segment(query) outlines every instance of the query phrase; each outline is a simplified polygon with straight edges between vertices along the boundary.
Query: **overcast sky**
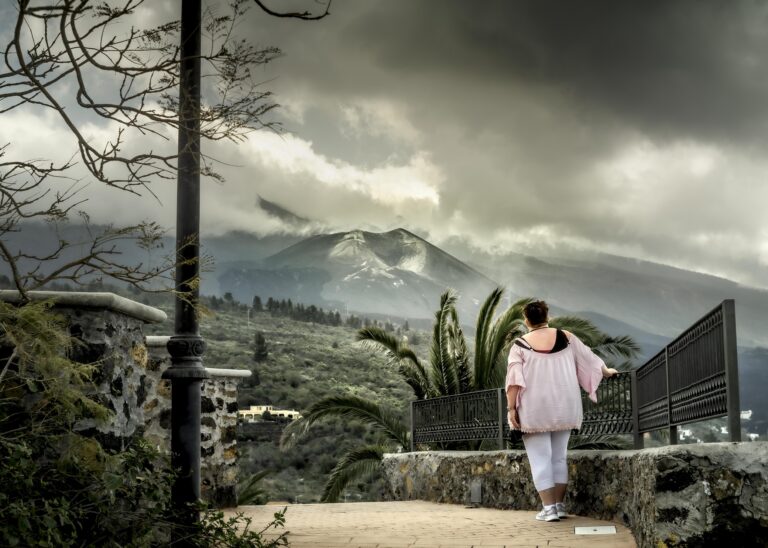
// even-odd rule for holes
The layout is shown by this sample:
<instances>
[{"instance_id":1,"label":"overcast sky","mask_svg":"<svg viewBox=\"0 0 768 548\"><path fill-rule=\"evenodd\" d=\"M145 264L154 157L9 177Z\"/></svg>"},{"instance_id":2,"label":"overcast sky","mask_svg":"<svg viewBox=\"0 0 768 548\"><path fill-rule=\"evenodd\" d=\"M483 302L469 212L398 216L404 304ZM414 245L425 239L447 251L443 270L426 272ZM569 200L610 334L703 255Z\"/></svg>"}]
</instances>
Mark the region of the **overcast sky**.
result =
<instances>
[{"instance_id":1,"label":"overcast sky","mask_svg":"<svg viewBox=\"0 0 768 548\"><path fill-rule=\"evenodd\" d=\"M206 152L236 167L221 167L228 180L222 185L206 182L202 219L208 233L239 229L261 233L284 229L256 208L257 194L329 229L408 227L438 245L450 237L464 237L468 244L494 252L546 253L596 251L646 259L723 276L768 288L768 153L768 3L747 1L584 1L334 0L330 17L312 23L270 18L254 8L238 30L260 44L280 46L285 55L262 70L265 88L276 92L286 133L255 132L241 146L208 146ZM95 190L94 218L124 221L137 214L167 219L174 204L170 187L158 190L163 206L146 199L126 207L127 199ZM32 114L19 114L13 123L16 136ZM153 2L155 9L178 4ZM146 8L143 17L161 16Z\"/></svg>"}]
</instances>

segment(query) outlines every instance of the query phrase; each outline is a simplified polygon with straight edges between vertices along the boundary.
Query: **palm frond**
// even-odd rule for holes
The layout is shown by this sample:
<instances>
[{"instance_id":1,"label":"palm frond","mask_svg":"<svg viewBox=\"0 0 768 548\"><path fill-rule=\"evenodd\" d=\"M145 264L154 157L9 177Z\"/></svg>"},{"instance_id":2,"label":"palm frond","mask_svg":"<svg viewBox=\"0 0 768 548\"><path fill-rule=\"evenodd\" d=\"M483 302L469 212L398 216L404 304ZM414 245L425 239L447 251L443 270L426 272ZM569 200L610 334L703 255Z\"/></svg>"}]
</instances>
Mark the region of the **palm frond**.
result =
<instances>
[{"instance_id":1,"label":"palm frond","mask_svg":"<svg viewBox=\"0 0 768 548\"><path fill-rule=\"evenodd\" d=\"M295 446L305 434L309 431L311 424L308 424L304 417L302 417L294 420L284 427L279 440L279 448L282 450L287 450Z\"/></svg>"},{"instance_id":2,"label":"palm frond","mask_svg":"<svg viewBox=\"0 0 768 548\"><path fill-rule=\"evenodd\" d=\"M301 418L294 421L285 428L281 436L280 445L283 449L289 448L308 432L312 425L325 418L336 417L348 420L356 420L369 425L382 432L391 440L406 449L409 445L408 430L399 417L390 411L384 409L372 401L355 396L346 395L327 397L315 403Z\"/></svg>"},{"instance_id":3,"label":"palm frond","mask_svg":"<svg viewBox=\"0 0 768 548\"><path fill-rule=\"evenodd\" d=\"M264 470L249 477L238 483L237 490L237 502L238 506L247 505L260 505L265 503L267 499L267 493L258 483L269 474L269 471Z\"/></svg>"},{"instance_id":4,"label":"palm frond","mask_svg":"<svg viewBox=\"0 0 768 548\"><path fill-rule=\"evenodd\" d=\"M451 330L450 334L453 348L453 359L457 373L458 381L458 389L459 393L464 393L470 391L473 385L472 372L470 368L470 354L463 331L461 327L456 309L454 306L451 310Z\"/></svg>"},{"instance_id":5,"label":"palm frond","mask_svg":"<svg viewBox=\"0 0 768 548\"><path fill-rule=\"evenodd\" d=\"M401 341L395 336L378 327L367 327L358 330L356 337L365 346L375 351L382 351L390 364L396 367L398 371L413 390L417 400L432 396L433 390L426 369L409 346Z\"/></svg>"},{"instance_id":6,"label":"palm frond","mask_svg":"<svg viewBox=\"0 0 768 548\"><path fill-rule=\"evenodd\" d=\"M575 335L587 346L591 348L595 348L605 335L589 320L580 317L567 315L554 318L549 322L549 326L569 331Z\"/></svg>"},{"instance_id":7,"label":"palm frond","mask_svg":"<svg viewBox=\"0 0 768 548\"><path fill-rule=\"evenodd\" d=\"M640 351L640 347L632 337L628 336L623 336L613 337L605 335L592 350L604 360L611 357L615 357L629 359L635 358Z\"/></svg>"},{"instance_id":8,"label":"palm frond","mask_svg":"<svg viewBox=\"0 0 768 548\"><path fill-rule=\"evenodd\" d=\"M613 357L632 359L640 352L639 346L632 337L626 335L613 337L604 333L588 319L572 316L559 316L550 322L551 326L570 331L574 334L604 360Z\"/></svg>"},{"instance_id":9,"label":"palm frond","mask_svg":"<svg viewBox=\"0 0 768 548\"><path fill-rule=\"evenodd\" d=\"M458 376L451 358L452 354L450 341L449 326L451 316L450 309L454 306L457 297L454 291L450 289L441 295L440 307L435 314L435 321L430 352L430 361L433 385L439 395L449 395L458 393Z\"/></svg>"},{"instance_id":10,"label":"palm frond","mask_svg":"<svg viewBox=\"0 0 768 548\"><path fill-rule=\"evenodd\" d=\"M512 340L524 334L523 311L526 305L534 300L533 298L524 298L517 301L492 323L496 309L500 303L503 295L503 288L498 287L494 290L485 301L478 316L474 369L474 389L478 390L497 387L502 385L506 372L506 352Z\"/></svg>"},{"instance_id":11,"label":"palm frond","mask_svg":"<svg viewBox=\"0 0 768 548\"><path fill-rule=\"evenodd\" d=\"M506 352L509 346L510 337L515 338L523 334L522 308L511 307L498 318L490 331L486 345L490 361L488 368L486 385L481 388L492 388L502 386L506 375L507 360Z\"/></svg>"},{"instance_id":12,"label":"palm frond","mask_svg":"<svg viewBox=\"0 0 768 548\"><path fill-rule=\"evenodd\" d=\"M631 448L631 443L627 440L619 436L611 435L600 435L584 436L576 435L570 437L568 447L570 449L595 450L612 450L627 449Z\"/></svg>"},{"instance_id":13,"label":"palm frond","mask_svg":"<svg viewBox=\"0 0 768 548\"><path fill-rule=\"evenodd\" d=\"M433 397L433 392L426 373L423 369L419 369L411 363L403 361L397 365L398 372L412 389L415 397L418 400L425 399L429 397Z\"/></svg>"},{"instance_id":14,"label":"palm frond","mask_svg":"<svg viewBox=\"0 0 768 548\"><path fill-rule=\"evenodd\" d=\"M489 335L492 328L492 322L494 314L503 294L503 288L497 287L491 293L483 303L478 314L476 327L474 371L475 389L482 389L478 387L486 387L492 374L493 362L492 350L488 347Z\"/></svg>"},{"instance_id":15,"label":"palm frond","mask_svg":"<svg viewBox=\"0 0 768 548\"><path fill-rule=\"evenodd\" d=\"M343 456L331 472L325 485L321 500L323 502L337 502L340 496L349 482L365 474L369 474L379 469L386 448L380 445L368 445L350 451Z\"/></svg>"},{"instance_id":16,"label":"palm frond","mask_svg":"<svg viewBox=\"0 0 768 548\"><path fill-rule=\"evenodd\" d=\"M506 337L506 342L507 344L520 337L527 332L524 322L524 310L527 305L535 300L533 297L527 297L519 300L512 304L512 305L509 309L509 314L516 319Z\"/></svg>"}]
</instances>

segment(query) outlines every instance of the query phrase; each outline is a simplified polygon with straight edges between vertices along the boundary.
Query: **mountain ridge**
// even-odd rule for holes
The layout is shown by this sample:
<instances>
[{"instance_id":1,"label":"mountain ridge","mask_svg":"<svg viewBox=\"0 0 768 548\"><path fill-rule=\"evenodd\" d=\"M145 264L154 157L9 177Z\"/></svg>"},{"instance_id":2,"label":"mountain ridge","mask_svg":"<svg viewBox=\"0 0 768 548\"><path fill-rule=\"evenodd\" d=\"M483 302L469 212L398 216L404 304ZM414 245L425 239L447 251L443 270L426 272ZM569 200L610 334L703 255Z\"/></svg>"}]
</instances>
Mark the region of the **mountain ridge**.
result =
<instances>
[{"instance_id":1,"label":"mountain ridge","mask_svg":"<svg viewBox=\"0 0 768 548\"><path fill-rule=\"evenodd\" d=\"M473 300L464 312L466 319L473 318L475 301L481 302L494 287L500 284L509 288L508 304L521 295L543 298L556 307L574 311L589 311L627 323L655 336L673 337L725 298L736 298L737 326L740 345L768 347L768 335L760 328L768 311L768 291L719 277L643 260L609 255L558 258L550 256L535 257L518 253L490 254L449 244L446 249L434 245L410 230L400 228L382 234L401 234L424 246L439 263L452 257L462 264L458 271L466 275L466 287L457 287L462 295L458 302ZM289 249L309 240L323 242L326 237L351 233L347 231L306 237L288 234L260 236L245 232L234 232L202 238L203 250L214 257L217 271L203 273L201 290L206 294L238 293L241 300L248 303L255 293L246 279L261 276L268 282L260 290L265 298L272 291L289 296L298 288L303 301L365 313L369 304L375 306L388 298L386 291L379 296L372 288L367 291L360 280L378 273L379 283L386 278L387 269L370 262L362 272L351 270L344 275L359 275L356 293L364 297L359 304L342 299L344 284L327 285L335 280L320 267L328 254L320 254L317 261L305 261L301 269L279 268L269 262L276 256L285 258ZM405 266L390 273L415 286L406 307L388 306L381 313L416 318L430 318L437 307L439 293L453 284L446 269L438 269L438 275L432 274L425 263L428 277L419 276L424 273L419 253L391 249L381 255L386 266ZM46 238L55 242L56 234L47 225L26 223L20 232L9 235L7 243L33 250L45 249ZM83 226L69 224L62 235L70 241L83 240L87 235ZM147 257L129 249L122 249L126 261L140 263ZM174 244L170 236L164 239L165 254ZM8 275L7 265L0 264L0 273Z\"/></svg>"},{"instance_id":2,"label":"mountain ridge","mask_svg":"<svg viewBox=\"0 0 768 548\"><path fill-rule=\"evenodd\" d=\"M487 276L406 229L396 229L381 233L356 230L314 235L260 261L258 269L240 269L238 273L228 272L219 279L222 287L234 287L239 293L251 291L255 294L262 291L278 277L285 278L292 273L296 280L296 292L309 283L318 283L310 274L312 270L325 273L331 278L323 282L323 288L314 300L318 303L340 304L344 309L416 317L429 316L437 305L439 296L447 287L451 287L464 297L457 305L464 312L476 312L480 303L497 284ZM283 294L274 297L291 297Z\"/></svg>"}]
</instances>

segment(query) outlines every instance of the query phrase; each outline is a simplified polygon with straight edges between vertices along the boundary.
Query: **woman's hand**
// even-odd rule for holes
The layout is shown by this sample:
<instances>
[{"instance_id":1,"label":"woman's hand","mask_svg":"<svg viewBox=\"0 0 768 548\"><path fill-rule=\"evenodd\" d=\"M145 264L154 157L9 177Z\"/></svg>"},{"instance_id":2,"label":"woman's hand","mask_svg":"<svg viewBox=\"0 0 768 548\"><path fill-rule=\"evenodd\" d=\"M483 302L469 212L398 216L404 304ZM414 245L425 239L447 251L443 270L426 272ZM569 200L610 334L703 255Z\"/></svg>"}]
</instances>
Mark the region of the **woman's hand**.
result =
<instances>
[{"instance_id":1,"label":"woman's hand","mask_svg":"<svg viewBox=\"0 0 768 548\"><path fill-rule=\"evenodd\" d=\"M516 409L509 409L508 412L508 423L511 429L520 429L519 418Z\"/></svg>"},{"instance_id":2,"label":"woman's hand","mask_svg":"<svg viewBox=\"0 0 768 548\"><path fill-rule=\"evenodd\" d=\"M602 373L604 378L609 378L619 373L617 369L611 368L607 368L607 367L603 369Z\"/></svg>"}]
</instances>

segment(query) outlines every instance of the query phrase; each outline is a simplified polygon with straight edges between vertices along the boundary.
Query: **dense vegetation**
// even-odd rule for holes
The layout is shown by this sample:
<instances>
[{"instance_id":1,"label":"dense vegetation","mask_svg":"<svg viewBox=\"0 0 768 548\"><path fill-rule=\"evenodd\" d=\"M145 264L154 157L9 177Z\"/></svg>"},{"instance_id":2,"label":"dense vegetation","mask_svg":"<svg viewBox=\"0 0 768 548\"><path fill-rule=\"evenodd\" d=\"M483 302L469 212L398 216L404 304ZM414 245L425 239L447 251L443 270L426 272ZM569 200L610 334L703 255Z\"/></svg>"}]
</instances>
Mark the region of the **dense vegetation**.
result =
<instances>
[{"instance_id":1,"label":"dense vegetation","mask_svg":"<svg viewBox=\"0 0 768 548\"><path fill-rule=\"evenodd\" d=\"M404 421L412 394L408 386L385 358L366 351L356 339L357 329L347 324L335 326L294 319L277 311L256 311L227 297L214 300L208 297L202 300L211 312L202 319L201 330L208 344L204 360L206 367L250 369L254 375L240 383L239 404L241 408L261 403L304 412L321 399L334 395L353 395L393 408ZM241 475L245 477L263 471L270 471L260 483L272 500L319 502L328 475L340 458L363 440L372 444L381 439L375 430L354 421L332 419L315 428L310 436L289 450L280 450L277 441L238 441ZM349 485L347 500L379 500L382 479L377 473ZM254 361L256 333L263 334L268 350L266 360ZM169 301L144 296L142 300L171 312ZM151 334L170 334L171 325L146 326ZM427 334L410 329L407 335L420 343L428 340ZM415 345L421 352L428 352L427 345ZM406 327L392 324L393 333ZM371 326L377 322L367 319ZM388 327L383 320L382 328Z\"/></svg>"},{"instance_id":2,"label":"dense vegetation","mask_svg":"<svg viewBox=\"0 0 768 548\"><path fill-rule=\"evenodd\" d=\"M391 352L378 353L370 343L385 340L409 357L430 356L431 376L442 378L461 361L455 389L463 391L500 385L504 367L502 355L510 333L521 331L521 302L495 319L495 311L502 293L492 293L476 330L484 341L481 352L475 352L473 339L464 340L453 305L455 296L440 304L439 322L430 334L386 321L380 322L363 319L368 328L354 329L360 324L337 320L335 313L316 312L311 316L323 323L309 322L302 304L268 299L265 307L255 297L251 307L236 302L228 295L203 301L215 311L202 322L202 331L209 345L205 360L208 367L249 368L254 376L240 384L239 405L270 404L280 408L294 409L312 416L312 432L304 437L296 430L297 443L285 444L282 451L274 438L260 441L240 439L241 471L244 476L269 470L262 484L272 499L310 502L334 499L375 500L380 496L381 480L377 467L361 460L376 460L382 451L404 449L407 444L404 429L411 399L445 392L449 387L423 385L411 374L413 368L394 358ZM608 354L629 357L634 351L633 341L623 338L614 339L599 332L589 322L576 318L562 318L562 323ZM396 440L375 421L367 421L354 407L367 406L365 412L382 415L398 434ZM439 345L447 345L462 355L447 365L434 357L454 352L440 352ZM332 498L328 499L329 478L340 478ZM337 466L344 461L359 471L351 475ZM453 334L441 339L441 333Z\"/></svg>"},{"instance_id":3,"label":"dense vegetation","mask_svg":"<svg viewBox=\"0 0 768 548\"><path fill-rule=\"evenodd\" d=\"M471 350L456 308L457 296L450 288L441 297L439 307L435 313L428 359L421 359L409 342L378 327L361 328L357 334L358 339L371 349L384 355L412 391L414 399L418 400L504 387L507 365L507 351L513 340L526 332L522 311L533 299L524 297L496 315L503 296L503 288L496 288L482 303L475 327L474 349ZM359 421L376 429L383 440L375 443L365 442L344 454L332 470L324 487L322 501L337 502L349 484L379 470L385 452L410 450L410 429L397 410L374 400L344 394L329 396L317 402L300 418L287 427L281 439L281 446L291 447L300 442L318 422L334 418ZM602 332L588 320L571 316L560 316L549 321L551 326L569 330L611 364L616 359L624 359L615 367L627 368L638 350L636 343L628 336L612 337ZM574 436L569 446L596 449L619 448L624 441L604 436ZM421 449L482 449L484 441L453 441L417 446Z\"/></svg>"},{"instance_id":4,"label":"dense vegetation","mask_svg":"<svg viewBox=\"0 0 768 548\"><path fill-rule=\"evenodd\" d=\"M17 307L0 302L0 462L0 546L146 546L169 545L171 524L177 523L169 496L174 476L167 458L139 439L120 452L108 452L96 439L78 434L77 423L84 418L105 422L111 418L108 410L86 395L89 381L99 364L78 362L80 343L69 334L66 323L53 313L48 302L28 303ZM202 522L199 528L177 532L199 546L274 546L283 544L282 540L263 542L259 532L237 530L250 524L239 516L228 520L219 512L202 507ZM283 524L282 513L277 513L273 525Z\"/></svg>"}]
</instances>

